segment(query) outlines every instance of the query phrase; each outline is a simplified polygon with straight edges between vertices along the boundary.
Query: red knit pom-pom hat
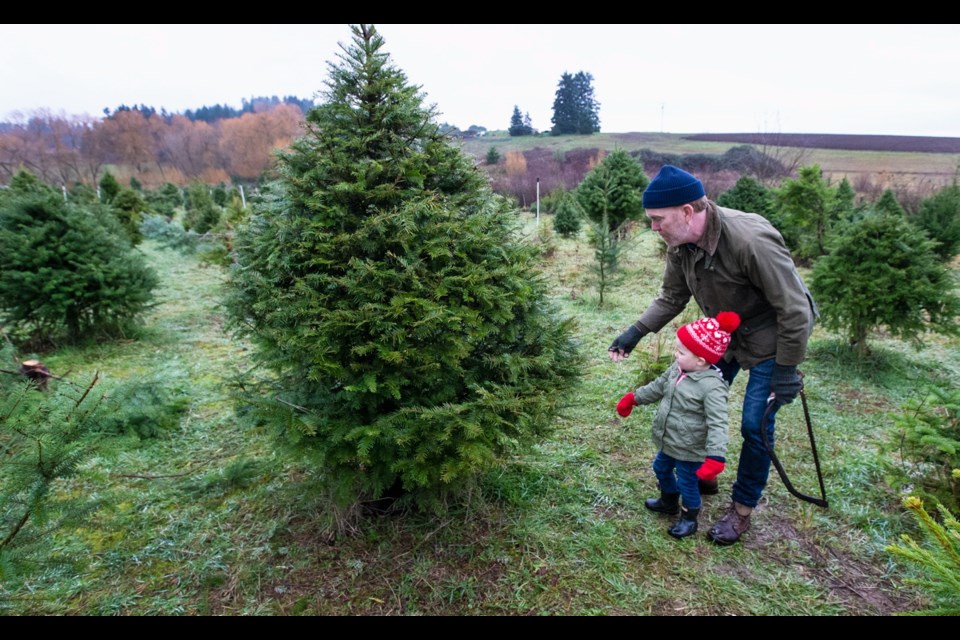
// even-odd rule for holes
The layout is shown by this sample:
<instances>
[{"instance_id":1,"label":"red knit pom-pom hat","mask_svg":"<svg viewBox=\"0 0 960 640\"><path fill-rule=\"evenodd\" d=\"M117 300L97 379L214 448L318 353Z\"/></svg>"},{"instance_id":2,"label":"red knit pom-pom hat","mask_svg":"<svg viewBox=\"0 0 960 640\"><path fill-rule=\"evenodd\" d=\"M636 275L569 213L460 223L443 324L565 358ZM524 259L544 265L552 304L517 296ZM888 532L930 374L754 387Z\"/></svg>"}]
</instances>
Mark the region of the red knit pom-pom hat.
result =
<instances>
[{"instance_id":1,"label":"red knit pom-pom hat","mask_svg":"<svg viewBox=\"0 0 960 640\"><path fill-rule=\"evenodd\" d=\"M722 357L730 342L730 334L740 326L740 316L734 312L719 312L716 318L702 318L681 327L677 332L678 339L695 355L703 358L711 364L716 364Z\"/></svg>"}]
</instances>

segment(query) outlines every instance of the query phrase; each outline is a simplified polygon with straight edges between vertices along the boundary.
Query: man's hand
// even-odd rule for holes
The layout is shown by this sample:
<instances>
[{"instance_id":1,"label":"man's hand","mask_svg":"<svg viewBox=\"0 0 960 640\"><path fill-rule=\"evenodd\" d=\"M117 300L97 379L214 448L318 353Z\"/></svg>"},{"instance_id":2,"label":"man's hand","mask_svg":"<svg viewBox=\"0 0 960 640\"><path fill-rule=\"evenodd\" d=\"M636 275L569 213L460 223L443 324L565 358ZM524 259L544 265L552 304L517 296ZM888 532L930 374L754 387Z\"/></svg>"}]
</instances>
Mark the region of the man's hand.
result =
<instances>
[{"instance_id":1,"label":"man's hand","mask_svg":"<svg viewBox=\"0 0 960 640\"><path fill-rule=\"evenodd\" d=\"M636 324L632 324L622 333L616 338L608 349L610 359L615 362L628 357L630 352L634 349L639 341L647 332L639 329Z\"/></svg>"},{"instance_id":2,"label":"man's hand","mask_svg":"<svg viewBox=\"0 0 960 640\"><path fill-rule=\"evenodd\" d=\"M617 404L617 412L622 417L627 417L631 414L633 407L637 405L634 393L631 392L624 395Z\"/></svg>"},{"instance_id":3,"label":"man's hand","mask_svg":"<svg viewBox=\"0 0 960 640\"><path fill-rule=\"evenodd\" d=\"M707 481L712 481L725 469L725 461L721 458L711 456L706 458L703 464L696 470L696 475L699 479Z\"/></svg>"},{"instance_id":4,"label":"man's hand","mask_svg":"<svg viewBox=\"0 0 960 640\"><path fill-rule=\"evenodd\" d=\"M773 371L771 383L771 390L774 394L774 400L782 404L787 404L792 402L797 396L802 389L802 381L795 365L785 365L775 364Z\"/></svg>"}]
</instances>

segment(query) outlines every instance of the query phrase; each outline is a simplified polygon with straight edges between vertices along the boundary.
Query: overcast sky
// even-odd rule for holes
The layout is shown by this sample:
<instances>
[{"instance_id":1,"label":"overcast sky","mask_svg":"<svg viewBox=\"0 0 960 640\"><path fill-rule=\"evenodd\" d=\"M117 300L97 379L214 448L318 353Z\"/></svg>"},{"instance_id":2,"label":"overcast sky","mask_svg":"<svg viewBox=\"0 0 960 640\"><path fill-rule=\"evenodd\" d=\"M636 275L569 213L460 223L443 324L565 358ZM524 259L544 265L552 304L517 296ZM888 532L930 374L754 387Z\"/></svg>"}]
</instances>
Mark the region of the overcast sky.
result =
<instances>
[{"instance_id":1,"label":"overcast sky","mask_svg":"<svg viewBox=\"0 0 960 640\"><path fill-rule=\"evenodd\" d=\"M534 128L549 129L555 92L562 73L592 73L602 132L756 132L924 135L960 137L960 25L433 25L377 24L393 61L441 112L438 119L465 129L471 125L505 130L515 105L530 115ZM101 115L104 107L141 104L176 112L220 103L239 108L243 98L272 95L317 98L328 76L328 65L351 36L348 25L4 25L0 25L0 120L41 108L73 115Z\"/></svg>"}]
</instances>

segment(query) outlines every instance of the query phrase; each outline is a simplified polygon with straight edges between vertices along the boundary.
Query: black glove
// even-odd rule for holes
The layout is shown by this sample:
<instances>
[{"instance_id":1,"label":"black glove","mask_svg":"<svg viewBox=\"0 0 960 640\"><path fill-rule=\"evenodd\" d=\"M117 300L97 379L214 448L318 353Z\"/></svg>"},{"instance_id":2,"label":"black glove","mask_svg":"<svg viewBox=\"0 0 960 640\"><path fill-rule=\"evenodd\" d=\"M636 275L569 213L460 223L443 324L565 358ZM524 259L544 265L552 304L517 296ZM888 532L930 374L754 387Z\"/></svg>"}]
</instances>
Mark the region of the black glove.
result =
<instances>
[{"instance_id":1,"label":"black glove","mask_svg":"<svg viewBox=\"0 0 960 640\"><path fill-rule=\"evenodd\" d=\"M647 331L642 331L636 324L632 324L621 334L616 338L608 349L608 351L617 353L623 355L628 355L634 349L641 338L646 335Z\"/></svg>"},{"instance_id":2,"label":"black glove","mask_svg":"<svg viewBox=\"0 0 960 640\"><path fill-rule=\"evenodd\" d=\"M787 404L792 402L797 396L801 390L803 385L799 374L795 365L785 365L775 364L773 371L771 385L771 390L775 395L774 400L782 404Z\"/></svg>"}]
</instances>

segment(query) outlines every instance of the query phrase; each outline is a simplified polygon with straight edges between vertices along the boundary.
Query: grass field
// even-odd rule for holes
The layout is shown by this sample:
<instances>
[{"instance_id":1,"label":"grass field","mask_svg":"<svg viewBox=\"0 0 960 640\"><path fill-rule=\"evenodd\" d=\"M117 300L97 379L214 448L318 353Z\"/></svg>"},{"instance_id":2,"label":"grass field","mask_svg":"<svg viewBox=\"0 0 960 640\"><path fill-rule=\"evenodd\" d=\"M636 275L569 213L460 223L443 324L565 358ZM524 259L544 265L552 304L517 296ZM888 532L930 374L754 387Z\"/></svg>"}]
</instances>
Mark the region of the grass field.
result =
<instances>
[{"instance_id":1,"label":"grass field","mask_svg":"<svg viewBox=\"0 0 960 640\"><path fill-rule=\"evenodd\" d=\"M800 157L803 165L818 164L827 178L837 183L845 176L854 184L869 182L877 189L893 188L929 190L953 182L960 167L960 154L943 152L856 150L816 148L781 147L776 151L790 158ZM691 140L680 134L658 133L602 133L585 136L553 136L547 135L511 137L504 131L493 131L484 136L464 140L462 144L465 151L478 158L483 159L492 146L502 154L511 151L527 151L538 147L560 152L583 148L595 148L609 151L619 148L632 152L646 148L656 152L675 154L722 154L730 148L746 143L733 141L728 142Z\"/></svg>"},{"instance_id":2,"label":"grass field","mask_svg":"<svg viewBox=\"0 0 960 640\"><path fill-rule=\"evenodd\" d=\"M148 242L142 248L162 276L161 302L137 338L41 354L53 372L83 382L99 370L105 385L134 380L183 390L191 402L177 429L157 439L121 438L56 488L58 499L95 495L107 504L82 525L50 532L47 552L32 568L0 584L0 612L17 615L887 615L928 605L924 593L905 581L916 572L883 550L903 532L916 533L916 524L884 482L879 445L888 439L892 413L929 383L948 384L959 375L958 340L931 337L919 351L879 334L871 337L876 355L857 362L839 337L816 330L803 371L831 506L824 510L791 497L775 474L742 545L717 547L700 534L678 542L665 533L671 520L645 511L642 500L656 493L649 428L654 408L641 406L625 421L614 414L616 399L638 384L646 364L660 356L664 339L648 336L629 360L616 366L606 357L606 347L657 292L661 267L656 236L643 234L622 257L625 280L600 307L587 271L593 255L584 238L556 240L556 252L542 264L563 314L578 318L578 337L588 358L584 376L552 438L479 479L474 491L441 515L404 514L338 523L317 483L322 471L282 454L267 434L237 418L229 393L231 376L250 365L247 346L224 335L218 302L224 271ZM800 407L792 404L778 418L778 452L796 488L815 495L817 486ZM735 465L720 476L721 495L704 498L703 530L724 510ZM736 460L738 408L745 381L741 377L731 389L731 459ZM535 236L534 219L526 218L525 233Z\"/></svg>"}]
</instances>

